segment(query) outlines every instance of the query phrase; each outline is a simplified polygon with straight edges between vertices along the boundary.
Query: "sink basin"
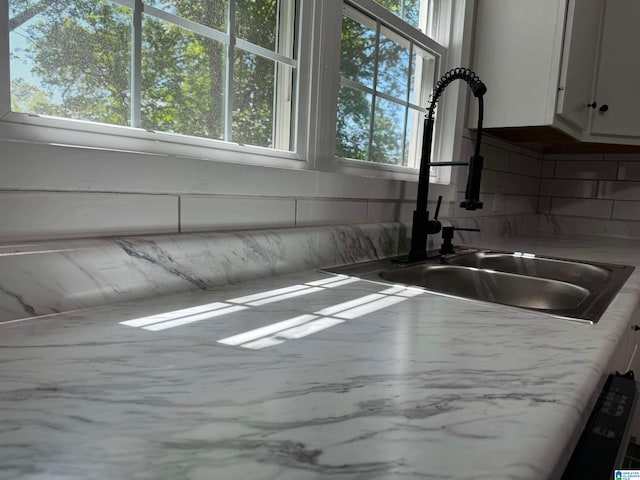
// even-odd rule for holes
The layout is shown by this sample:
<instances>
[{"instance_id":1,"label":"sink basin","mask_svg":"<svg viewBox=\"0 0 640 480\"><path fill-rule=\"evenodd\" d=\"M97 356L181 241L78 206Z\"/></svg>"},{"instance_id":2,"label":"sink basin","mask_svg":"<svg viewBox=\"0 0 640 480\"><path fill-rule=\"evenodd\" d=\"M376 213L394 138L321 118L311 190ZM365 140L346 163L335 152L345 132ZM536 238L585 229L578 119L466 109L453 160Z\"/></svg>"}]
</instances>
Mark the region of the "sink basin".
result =
<instances>
[{"instance_id":1,"label":"sink basin","mask_svg":"<svg viewBox=\"0 0 640 480\"><path fill-rule=\"evenodd\" d=\"M454 256L444 260L448 264L494 270L535 277L539 277L569 282L606 282L613 270L595 265L580 262L545 258L523 254L478 251Z\"/></svg>"},{"instance_id":2,"label":"sink basin","mask_svg":"<svg viewBox=\"0 0 640 480\"><path fill-rule=\"evenodd\" d=\"M598 321L635 268L626 266L539 256L528 254L463 247L458 253L437 257L421 262L410 264L396 263L389 259L344 266L323 270L329 272L353 276L377 282L418 286L432 292L476 301L487 302L549 314L561 318L591 323Z\"/></svg>"},{"instance_id":3,"label":"sink basin","mask_svg":"<svg viewBox=\"0 0 640 480\"><path fill-rule=\"evenodd\" d=\"M380 273L380 277L391 282L420 286L427 289L462 297L539 310L561 310L576 309L589 295L589 290L581 287L560 281L460 266L438 265L417 265L411 267L387 270Z\"/></svg>"}]
</instances>

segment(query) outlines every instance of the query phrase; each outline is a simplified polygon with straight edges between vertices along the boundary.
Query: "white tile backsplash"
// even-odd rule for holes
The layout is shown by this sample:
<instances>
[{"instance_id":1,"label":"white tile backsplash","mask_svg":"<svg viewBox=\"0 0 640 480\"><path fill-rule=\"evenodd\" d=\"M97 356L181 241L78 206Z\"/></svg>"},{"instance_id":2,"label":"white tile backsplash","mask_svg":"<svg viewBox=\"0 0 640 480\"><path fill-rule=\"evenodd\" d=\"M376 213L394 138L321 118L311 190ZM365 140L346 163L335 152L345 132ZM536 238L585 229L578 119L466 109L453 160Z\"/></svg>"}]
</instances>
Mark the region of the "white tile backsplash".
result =
<instances>
[{"instance_id":1,"label":"white tile backsplash","mask_svg":"<svg viewBox=\"0 0 640 480\"><path fill-rule=\"evenodd\" d=\"M542 166L542 178L553 178L555 173L555 161L544 160Z\"/></svg>"},{"instance_id":2,"label":"white tile backsplash","mask_svg":"<svg viewBox=\"0 0 640 480\"><path fill-rule=\"evenodd\" d=\"M542 179L540 183L540 189L539 194L543 196L571 197L586 198L594 198L596 195L598 182L594 180L575 180L553 179Z\"/></svg>"},{"instance_id":3,"label":"white tile backsplash","mask_svg":"<svg viewBox=\"0 0 640 480\"><path fill-rule=\"evenodd\" d=\"M112 236L157 233L174 233L178 231L178 197L169 195L124 194L110 193L40 192L2 192L0 196L0 241Z\"/></svg>"},{"instance_id":4,"label":"white tile backsplash","mask_svg":"<svg viewBox=\"0 0 640 480\"><path fill-rule=\"evenodd\" d=\"M296 203L295 199L291 198L235 197L191 196L182 196L181 201L181 231L185 232L228 229L295 226Z\"/></svg>"},{"instance_id":5,"label":"white tile backsplash","mask_svg":"<svg viewBox=\"0 0 640 480\"><path fill-rule=\"evenodd\" d=\"M350 224L365 223L367 219L367 201L309 199L298 199L296 207L296 225L313 225Z\"/></svg>"},{"instance_id":6,"label":"white tile backsplash","mask_svg":"<svg viewBox=\"0 0 640 480\"><path fill-rule=\"evenodd\" d=\"M636 220L640 221L640 201L614 201L613 215L612 215L614 219L627 220Z\"/></svg>"},{"instance_id":7,"label":"white tile backsplash","mask_svg":"<svg viewBox=\"0 0 640 480\"><path fill-rule=\"evenodd\" d=\"M538 195L539 179L535 177L526 176L510 173L488 170L484 170L482 174L481 193L492 194L498 193L505 194ZM459 186L459 191L464 191L466 184L464 184L461 189Z\"/></svg>"},{"instance_id":8,"label":"white tile backsplash","mask_svg":"<svg viewBox=\"0 0 640 480\"><path fill-rule=\"evenodd\" d=\"M614 181L603 181L599 183L598 198L620 200L625 200L640 201L640 182Z\"/></svg>"},{"instance_id":9,"label":"white tile backsplash","mask_svg":"<svg viewBox=\"0 0 640 480\"><path fill-rule=\"evenodd\" d=\"M551 203L551 197L538 197L538 201L537 212L542 214L546 214L550 213Z\"/></svg>"},{"instance_id":10,"label":"white tile backsplash","mask_svg":"<svg viewBox=\"0 0 640 480\"><path fill-rule=\"evenodd\" d=\"M401 221L406 222L412 222L413 212L415 208L415 202L394 202L368 201L367 219L367 223L380 223ZM447 216L450 209L450 203L441 207L441 216ZM428 207L433 215L433 210L435 203L429 202Z\"/></svg>"},{"instance_id":11,"label":"white tile backsplash","mask_svg":"<svg viewBox=\"0 0 640 480\"><path fill-rule=\"evenodd\" d=\"M609 200L586 199L564 198L553 198L551 202L551 214L589 217L596 218L611 218L611 215L613 202Z\"/></svg>"},{"instance_id":12,"label":"white tile backsplash","mask_svg":"<svg viewBox=\"0 0 640 480\"><path fill-rule=\"evenodd\" d=\"M636 181L640 181L640 161L638 162L619 162L618 174L617 179L619 180Z\"/></svg>"},{"instance_id":13,"label":"white tile backsplash","mask_svg":"<svg viewBox=\"0 0 640 480\"><path fill-rule=\"evenodd\" d=\"M616 178L617 170L617 166L616 162L593 161L584 161L580 162L574 161L556 161L555 174L555 178L580 179L612 180Z\"/></svg>"}]
</instances>

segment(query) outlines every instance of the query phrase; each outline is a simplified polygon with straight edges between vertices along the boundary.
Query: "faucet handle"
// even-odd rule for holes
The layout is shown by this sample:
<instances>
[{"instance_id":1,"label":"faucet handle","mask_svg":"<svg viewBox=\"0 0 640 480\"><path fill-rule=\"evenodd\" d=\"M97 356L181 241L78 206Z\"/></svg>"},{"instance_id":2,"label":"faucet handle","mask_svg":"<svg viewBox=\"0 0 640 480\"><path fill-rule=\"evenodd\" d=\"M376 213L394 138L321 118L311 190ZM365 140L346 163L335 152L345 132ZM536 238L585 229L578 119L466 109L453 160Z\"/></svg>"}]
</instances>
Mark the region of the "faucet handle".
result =
<instances>
[{"instance_id":1,"label":"faucet handle","mask_svg":"<svg viewBox=\"0 0 640 480\"><path fill-rule=\"evenodd\" d=\"M438 198L435 212L433 220L437 220L438 218L443 196L441 194Z\"/></svg>"}]
</instances>

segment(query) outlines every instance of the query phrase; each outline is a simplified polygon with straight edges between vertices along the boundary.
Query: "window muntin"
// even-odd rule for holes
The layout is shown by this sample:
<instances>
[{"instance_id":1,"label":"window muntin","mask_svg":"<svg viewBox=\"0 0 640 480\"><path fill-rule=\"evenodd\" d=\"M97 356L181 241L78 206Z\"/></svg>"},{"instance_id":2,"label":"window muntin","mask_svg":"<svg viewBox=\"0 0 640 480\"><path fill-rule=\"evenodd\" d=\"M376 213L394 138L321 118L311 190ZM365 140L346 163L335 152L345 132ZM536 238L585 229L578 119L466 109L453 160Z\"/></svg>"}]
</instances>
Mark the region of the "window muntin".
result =
<instances>
[{"instance_id":1,"label":"window muntin","mask_svg":"<svg viewBox=\"0 0 640 480\"><path fill-rule=\"evenodd\" d=\"M287 150L294 150L295 118L294 80L297 74L297 61L294 57L295 21L295 0L265 0L258 2L247 0L152 0L145 2L130 0L77 0L73 2L53 1L27 21L17 25L10 31L12 111L62 117L235 142ZM10 19L18 19L30 4L24 0L10 0Z\"/></svg>"},{"instance_id":2,"label":"window muntin","mask_svg":"<svg viewBox=\"0 0 640 480\"><path fill-rule=\"evenodd\" d=\"M437 59L436 55L418 45L416 40L400 33L349 5L345 5L341 41L340 88L338 103L336 153L338 157L392 165L416 168L419 161L422 130L422 122L418 120L425 111L425 105L433 85Z\"/></svg>"}]
</instances>

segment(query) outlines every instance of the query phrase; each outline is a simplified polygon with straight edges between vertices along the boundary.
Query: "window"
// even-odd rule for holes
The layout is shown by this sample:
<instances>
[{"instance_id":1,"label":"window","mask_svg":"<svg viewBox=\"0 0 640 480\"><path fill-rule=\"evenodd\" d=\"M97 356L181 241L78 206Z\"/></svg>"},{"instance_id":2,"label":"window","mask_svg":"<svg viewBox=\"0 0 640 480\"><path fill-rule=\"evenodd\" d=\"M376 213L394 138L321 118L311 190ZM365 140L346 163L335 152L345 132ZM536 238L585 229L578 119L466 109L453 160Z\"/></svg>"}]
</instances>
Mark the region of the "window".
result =
<instances>
[{"instance_id":1,"label":"window","mask_svg":"<svg viewBox=\"0 0 640 480\"><path fill-rule=\"evenodd\" d=\"M286 150L294 150L296 58L294 54L296 0L87 0L63 1L9 0L11 111L76 119Z\"/></svg>"},{"instance_id":2,"label":"window","mask_svg":"<svg viewBox=\"0 0 640 480\"><path fill-rule=\"evenodd\" d=\"M336 150L337 156L349 159L416 168L419 164L424 114L436 75L438 56L424 45L427 37L416 29L399 29L387 24L379 17L375 18L350 5L345 5L341 37L340 86L338 104ZM417 26L422 18L425 28L428 8L432 2L414 0L399 2L381 2Z\"/></svg>"},{"instance_id":3,"label":"window","mask_svg":"<svg viewBox=\"0 0 640 480\"><path fill-rule=\"evenodd\" d=\"M10 55L0 57L0 134L25 142L51 143L140 152L244 164L414 180L421 147L423 117L435 78L449 68L467 64L468 43L462 33L472 25L472 3L464 0L345 0L336 3L302 0L11 0L0 3L0 22L6 35L0 43ZM452 87L440 102L434 140L434 158L455 158L464 111L458 106L463 97ZM446 168L438 168L438 181L447 182Z\"/></svg>"}]
</instances>

